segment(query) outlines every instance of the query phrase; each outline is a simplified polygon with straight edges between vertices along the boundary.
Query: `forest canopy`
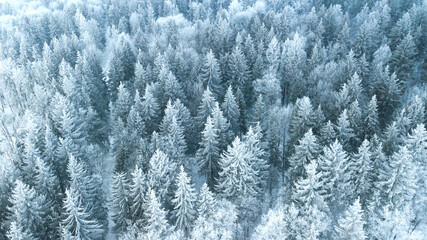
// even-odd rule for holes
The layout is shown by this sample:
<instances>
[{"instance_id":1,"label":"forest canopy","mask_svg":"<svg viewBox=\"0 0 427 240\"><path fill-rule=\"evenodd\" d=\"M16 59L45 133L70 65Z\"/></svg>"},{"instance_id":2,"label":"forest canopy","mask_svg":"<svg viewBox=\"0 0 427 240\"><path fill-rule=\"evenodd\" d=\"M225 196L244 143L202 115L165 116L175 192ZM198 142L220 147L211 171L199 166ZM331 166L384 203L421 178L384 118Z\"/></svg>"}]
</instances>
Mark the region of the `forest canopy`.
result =
<instances>
[{"instance_id":1,"label":"forest canopy","mask_svg":"<svg viewBox=\"0 0 427 240\"><path fill-rule=\"evenodd\" d=\"M427 239L427 1L415 0L344 1L340 0L62 0L2 0L0 4L0 239L18 240L179 239L231 239L235 240L288 239Z\"/></svg>"}]
</instances>

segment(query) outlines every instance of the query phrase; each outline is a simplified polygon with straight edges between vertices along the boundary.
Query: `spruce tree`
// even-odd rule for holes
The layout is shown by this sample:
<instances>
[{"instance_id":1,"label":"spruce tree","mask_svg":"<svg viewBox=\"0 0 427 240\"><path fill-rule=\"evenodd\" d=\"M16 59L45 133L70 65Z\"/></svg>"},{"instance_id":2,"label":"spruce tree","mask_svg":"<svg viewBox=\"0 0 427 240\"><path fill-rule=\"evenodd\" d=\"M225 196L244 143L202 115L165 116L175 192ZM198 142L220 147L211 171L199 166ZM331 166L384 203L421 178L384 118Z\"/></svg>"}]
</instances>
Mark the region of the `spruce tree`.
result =
<instances>
[{"instance_id":1,"label":"spruce tree","mask_svg":"<svg viewBox=\"0 0 427 240\"><path fill-rule=\"evenodd\" d=\"M165 202L167 197L168 193L171 194L170 190L172 182L175 179L177 167L174 161L171 161L165 153L160 150L156 150L149 162L149 168L147 176L148 178L148 183L149 187L155 191L158 195L159 199L163 202Z\"/></svg>"},{"instance_id":2,"label":"spruce tree","mask_svg":"<svg viewBox=\"0 0 427 240\"><path fill-rule=\"evenodd\" d=\"M227 152L222 155L219 163L220 169L218 181L216 188L220 195L232 201L236 201L240 198L255 196L259 194L258 183L260 182L259 173L254 167L252 163L253 163L254 156L252 152L247 150L247 148L243 142L241 142L239 137L236 137L231 146L228 146Z\"/></svg>"},{"instance_id":3,"label":"spruce tree","mask_svg":"<svg viewBox=\"0 0 427 240\"><path fill-rule=\"evenodd\" d=\"M293 108L290 124L290 132L291 138L293 143L296 143L298 139L299 139L312 127L313 121L313 109L309 98L308 97L304 97L296 101L294 109Z\"/></svg>"},{"instance_id":4,"label":"spruce tree","mask_svg":"<svg viewBox=\"0 0 427 240\"><path fill-rule=\"evenodd\" d=\"M155 130L157 129L156 121L158 120L157 116L160 114L158 112L160 108L159 105L158 100L154 95L153 90L151 86L147 86L144 93L143 100L141 108L142 108L142 112L141 116L144 120L147 131L147 133L151 133Z\"/></svg>"},{"instance_id":5,"label":"spruce tree","mask_svg":"<svg viewBox=\"0 0 427 240\"><path fill-rule=\"evenodd\" d=\"M213 212L215 208L216 202L216 200L213 194L209 189L208 185L205 182L200 189L199 193L198 204L197 210L199 218L201 217L208 218Z\"/></svg>"},{"instance_id":6,"label":"spruce tree","mask_svg":"<svg viewBox=\"0 0 427 240\"><path fill-rule=\"evenodd\" d=\"M359 199L356 200L352 205L348 207L343 216L338 220L338 224L335 226L336 236L335 234L336 239L357 240L361 240L366 239L366 234L364 230L364 225L365 223L363 219L363 211L361 207Z\"/></svg>"},{"instance_id":7,"label":"spruce tree","mask_svg":"<svg viewBox=\"0 0 427 240\"><path fill-rule=\"evenodd\" d=\"M221 106L223 110L224 114L224 115L229 121L231 126L231 130L236 134L240 132L240 124L239 126L240 120L240 111L239 106L236 101L231 85L230 85L225 95L224 101Z\"/></svg>"},{"instance_id":8,"label":"spruce tree","mask_svg":"<svg viewBox=\"0 0 427 240\"><path fill-rule=\"evenodd\" d=\"M209 88L208 86L207 88L203 94L201 102L198 108L196 120L197 126L195 126L199 129L202 129L207 117L211 115L213 110L215 106L215 97Z\"/></svg>"},{"instance_id":9,"label":"spruce tree","mask_svg":"<svg viewBox=\"0 0 427 240\"><path fill-rule=\"evenodd\" d=\"M211 50L205 54L204 63L201 69L200 78L203 83L203 85L207 87L212 90L214 94L218 97L222 96L221 76L219 63L218 62L211 48Z\"/></svg>"},{"instance_id":10,"label":"spruce tree","mask_svg":"<svg viewBox=\"0 0 427 240\"><path fill-rule=\"evenodd\" d=\"M10 240L34 240L37 238L34 238L32 234L28 230L24 230L20 224L15 221L13 221L10 225L9 231L7 233L7 238Z\"/></svg>"},{"instance_id":11,"label":"spruce tree","mask_svg":"<svg viewBox=\"0 0 427 240\"><path fill-rule=\"evenodd\" d=\"M206 176L208 185L212 189L214 187L218 172L219 150L219 141L218 130L214 124L210 116L209 115L206 122L204 131L202 133L201 146L196 155L200 172Z\"/></svg>"},{"instance_id":12,"label":"spruce tree","mask_svg":"<svg viewBox=\"0 0 427 240\"><path fill-rule=\"evenodd\" d=\"M18 228L22 228L25 233L31 236L37 237L43 237L44 232L46 231L44 223L44 216L45 214L44 210L45 204L45 200L44 196L37 195L36 191L20 180L16 180L12 193L9 200L10 202L10 207L8 207L8 210L11 214L8 219L11 223L14 222Z\"/></svg>"},{"instance_id":13,"label":"spruce tree","mask_svg":"<svg viewBox=\"0 0 427 240\"><path fill-rule=\"evenodd\" d=\"M353 130L350 125L350 123L348 117L347 109L344 109L344 110L340 115L336 126L337 138L344 147L345 149L350 150L352 146L351 145L351 141L354 139L355 135Z\"/></svg>"},{"instance_id":14,"label":"spruce tree","mask_svg":"<svg viewBox=\"0 0 427 240\"><path fill-rule=\"evenodd\" d=\"M369 136L371 136L376 132L378 131L378 123L379 125L378 118L378 109L376 95L374 95L371 99L367 106L367 107L363 115L364 122L363 127L364 125L364 130L363 128L365 138Z\"/></svg>"},{"instance_id":15,"label":"spruce tree","mask_svg":"<svg viewBox=\"0 0 427 240\"><path fill-rule=\"evenodd\" d=\"M312 132L311 127L306 134L300 139L298 143L295 147L295 153L291 156L290 161L290 176L292 180L296 180L300 176L304 175L304 167L312 161L312 160L317 159L318 154L320 153L320 148L316 136Z\"/></svg>"},{"instance_id":16,"label":"spruce tree","mask_svg":"<svg viewBox=\"0 0 427 240\"><path fill-rule=\"evenodd\" d=\"M186 160L187 143L184 138L183 129L180 123L174 115L170 124L167 130L167 134L164 138L164 142L165 144L164 148L164 152L168 155L170 159L178 165L185 165L187 168L189 163Z\"/></svg>"},{"instance_id":17,"label":"spruce tree","mask_svg":"<svg viewBox=\"0 0 427 240\"><path fill-rule=\"evenodd\" d=\"M352 162L350 171L352 172L353 178L352 182L354 182L354 195L360 198L363 206L365 204L368 197L369 192L372 186L372 178L371 180L372 174L373 164L371 151L370 147L370 143L368 140L364 140L358 149L358 151L352 158Z\"/></svg>"},{"instance_id":18,"label":"spruce tree","mask_svg":"<svg viewBox=\"0 0 427 240\"><path fill-rule=\"evenodd\" d=\"M123 173L117 173L113 176L113 180L111 194L111 205L112 219L115 223L114 228L114 233L119 233L123 232L127 229L128 225L128 221L130 220L131 214L130 208L131 204L130 187L126 177Z\"/></svg>"},{"instance_id":19,"label":"spruce tree","mask_svg":"<svg viewBox=\"0 0 427 240\"><path fill-rule=\"evenodd\" d=\"M175 224L177 229L184 231L187 235L191 231L193 223L196 217L196 203L197 199L195 191L190 179L185 171L183 166L180 167L180 172L177 177L176 182L177 188L175 191L175 196L172 202L174 205L174 210L172 213L176 220Z\"/></svg>"},{"instance_id":20,"label":"spruce tree","mask_svg":"<svg viewBox=\"0 0 427 240\"><path fill-rule=\"evenodd\" d=\"M349 188L350 180L350 174L348 174L348 169L350 162L347 153L343 150L343 146L337 140L329 146L324 148L323 153L319 159L319 168L323 175L321 179L322 185L322 193L325 197L325 199L331 202L336 201L343 203L351 193Z\"/></svg>"},{"instance_id":21,"label":"spruce tree","mask_svg":"<svg viewBox=\"0 0 427 240\"><path fill-rule=\"evenodd\" d=\"M149 189L148 192L147 209L144 215L147 223L144 229L147 233L146 233L149 239L161 239L166 237L171 231L170 227L166 218L167 213L163 208L162 210L161 204L155 194L155 190Z\"/></svg>"},{"instance_id":22,"label":"spruce tree","mask_svg":"<svg viewBox=\"0 0 427 240\"><path fill-rule=\"evenodd\" d=\"M130 209L132 218L132 222L137 226L141 228L144 224L144 213L146 206L146 202L145 198L147 191L147 183L145 175L140 168L139 169L137 165L131 175L132 179L131 183L129 187L130 203Z\"/></svg>"},{"instance_id":23,"label":"spruce tree","mask_svg":"<svg viewBox=\"0 0 427 240\"><path fill-rule=\"evenodd\" d=\"M92 218L86 206L84 206L81 200L80 194L72 188L66 190L65 194L66 196L64 200L64 212L63 210L64 219L62 223L65 229L70 232L73 237L77 239L89 240L94 239L102 239L103 232L102 227L94 218Z\"/></svg>"}]
</instances>

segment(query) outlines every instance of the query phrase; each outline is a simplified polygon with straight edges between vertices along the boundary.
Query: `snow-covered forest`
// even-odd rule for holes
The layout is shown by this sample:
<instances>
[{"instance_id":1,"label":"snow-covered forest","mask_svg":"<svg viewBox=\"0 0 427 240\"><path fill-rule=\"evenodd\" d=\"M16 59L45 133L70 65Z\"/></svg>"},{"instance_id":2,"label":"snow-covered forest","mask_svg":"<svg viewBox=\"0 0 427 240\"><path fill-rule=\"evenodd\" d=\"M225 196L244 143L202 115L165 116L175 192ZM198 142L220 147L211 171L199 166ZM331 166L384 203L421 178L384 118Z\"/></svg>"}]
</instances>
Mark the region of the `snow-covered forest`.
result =
<instances>
[{"instance_id":1,"label":"snow-covered forest","mask_svg":"<svg viewBox=\"0 0 427 240\"><path fill-rule=\"evenodd\" d=\"M376 239L380 240L427 239L427 0L419 0L75 0L0 0L0 239L17 240L185 240L252 240Z\"/></svg>"}]
</instances>

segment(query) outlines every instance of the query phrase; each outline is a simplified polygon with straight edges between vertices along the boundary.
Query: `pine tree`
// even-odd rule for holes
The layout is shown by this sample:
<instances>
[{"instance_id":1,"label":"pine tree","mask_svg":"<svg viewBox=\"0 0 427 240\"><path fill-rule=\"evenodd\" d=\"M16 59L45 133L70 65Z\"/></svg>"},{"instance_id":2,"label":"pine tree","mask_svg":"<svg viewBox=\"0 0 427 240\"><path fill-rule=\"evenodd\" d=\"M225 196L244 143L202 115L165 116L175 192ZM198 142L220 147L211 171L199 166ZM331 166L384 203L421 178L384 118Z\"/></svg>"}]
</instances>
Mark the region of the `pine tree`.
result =
<instances>
[{"instance_id":1,"label":"pine tree","mask_svg":"<svg viewBox=\"0 0 427 240\"><path fill-rule=\"evenodd\" d=\"M32 234L28 230L24 230L21 225L14 221L10 224L10 228L7 234L7 238L10 240L34 240L37 238L34 238Z\"/></svg>"},{"instance_id":2,"label":"pine tree","mask_svg":"<svg viewBox=\"0 0 427 240\"><path fill-rule=\"evenodd\" d=\"M147 177L148 177L148 183L149 187L155 191L162 202L165 202L168 193L171 194L170 189L172 181L175 177L175 173L177 169L175 162L171 161L165 153L160 150L156 150L149 162L149 169Z\"/></svg>"},{"instance_id":3,"label":"pine tree","mask_svg":"<svg viewBox=\"0 0 427 240\"><path fill-rule=\"evenodd\" d=\"M304 226L309 233L306 234L313 237L318 235L323 232L328 230L330 220L328 216L329 209L321 193L321 184L320 179L322 174L317 172L317 164L316 160L312 160L312 161L304 166L305 167L306 177L302 177L295 183L295 187L293 191L292 199L300 206L302 215L307 222L307 226Z\"/></svg>"},{"instance_id":4,"label":"pine tree","mask_svg":"<svg viewBox=\"0 0 427 240\"><path fill-rule=\"evenodd\" d=\"M218 130L214 124L210 116L209 115L206 122L204 131L202 132L201 147L197 152L196 156L198 160L198 165L200 170L202 174L206 175L207 179L208 186L212 189L214 187L218 172L219 150L218 146L219 142Z\"/></svg>"},{"instance_id":5,"label":"pine tree","mask_svg":"<svg viewBox=\"0 0 427 240\"><path fill-rule=\"evenodd\" d=\"M365 111L363 119L364 119L364 134L365 138L369 136L371 136L376 132L378 131L378 123L379 125L378 118L378 111L376 95L374 95L369 102Z\"/></svg>"},{"instance_id":6,"label":"pine tree","mask_svg":"<svg viewBox=\"0 0 427 240\"><path fill-rule=\"evenodd\" d=\"M254 83L254 89L255 93L260 94L262 94L267 105L273 105L279 102L280 102L281 96L280 83L275 72L274 71L272 67L268 68L265 73L261 79L257 79Z\"/></svg>"},{"instance_id":7,"label":"pine tree","mask_svg":"<svg viewBox=\"0 0 427 240\"><path fill-rule=\"evenodd\" d=\"M268 172L269 166L267 161L268 157L265 149L265 145L262 141L262 133L260 127L258 125L253 128L250 126L247 132L243 137L244 144L246 145L247 150L253 154L254 158L252 163L253 169L258 172L258 176L260 177L259 181L259 185L260 189L264 188L267 181L268 176Z\"/></svg>"},{"instance_id":8,"label":"pine tree","mask_svg":"<svg viewBox=\"0 0 427 240\"><path fill-rule=\"evenodd\" d=\"M61 210L61 206L60 202L62 197L62 194L59 187L59 182L55 175L52 172L50 168L41 158L36 158L36 178L35 190L40 194L44 196L46 200L43 207L45 216L44 221L45 229L49 236L53 239L58 236L56 231L59 227L59 218Z\"/></svg>"},{"instance_id":9,"label":"pine tree","mask_svg":"<svg viewBox=\"0 0 427 240\"><path fill-rule=\"evenodd\" d=\"M68 154L71 154L76 157L81 159L84 161L89 160L86 157L86 140L87 136L86 131L85 124L81 118L79 118L79 113L75 107L73 103L65 99L59 103L63 108L61 118L61 131L64 141L64 146Z\"/></svg>"},{"instance_id":10,"label":"pine tree","mask_svg":"<svg viewBox=\"0 0 427 240\"><path fill-rule=\"evenodd\" d=\"M125 231L128 226L128 222L131 216L130 208L131 204L130 191L130 187L126 177L123 173L117 173L113 176L113 180L111 194L111 205L112 219L115 223L114 230L115 233L121 233Z\"/></svg>"},{"instance_id":11,"label":"pine tree","mask_svg":"<svg viewBox=\"0 0 427 240\"><path fill-rule=\"evenodd\" d=\"M150 236L149 239L160 239L164 238L169 234L171 230L166 217L167 214L165 210L162 209L161 204L155 194L155 191L149 188L148 193L147 209L144 215L145 219L147 219L147 223L145 229L147 236Z\"/></svg>"},{"instance_id":12,"label":"pine tree","mask_svg":"<svg viewBox=\"0 0 427 240\"><path fill-rule=\"evenodd\" d=\"M295 153L291 156L290 160L290 165L291 179L296 180L300 176L304 176L304 167L312 161L312 160L317 159L318 154L320 153L320 148L316 137L310 128L306 134L300 139L298 143L295 147Z\"/></svg>"},{"instance_id":13,"label":"pine tree","mask_svg":"<svg viewBox=\"0 0 427 240\"><path fill-rule=\"evenodd\" d=\"M226 150L226 148L232 137L232 135L230 129L230 125L226 118L225 118L223 113L219 106L219 102L215 102L215 105L211 115L212 117L213 125L218 129L219 145L220 152Z\"/></svg>"},{"instance_id":14,"label":"pine tree","mask_svg":"<svg viewBox=\"0 0 427 240\"><path fill-rule=\"evenodd\" d=\"M131 175L132 179L131 183L129 187L130 204L130 209L133 223L139 227L143 227L144 219L145 203L146 205L145 198L147 190L147 186L145 174L141 170L137 165Z\"/></svg>"},{"instance_id":15,"label":"pine tree","mask_svg":"<svg viewBox=\"0 0 427 240\"><path fill-rule=\"evenodd\" d=\"M114 110L115 110L114 114L115 118L120 118L124 121L126 121L129 112L132 105L131 95L129 91L125 86L123 83L120 83L117 90L117 99L115 102L115 106Z\"/></svg>"},{"instance_id":16,"label":"pine tree","mask_svg":"<svg viewBox=\"0 0 427 240\"><path fill-rule=\"evenodd\" d=\"M176 180L177 188L175 192L175 196L172 202L174 204L174 208L173 215L176 220L176 225L177 229L182 230L187 234L191 231L193 223L196 217L196 201L197 199L195 191L190 179L187 174L184 170L183 166L181 164L180 171Z\"/></svg>"},{"instance_id":17,"label":"pine tree","mask_svg":"<svg viewBox=\"0 0 427 240\"><path fill-rule=\"evenodd\" d=\"M186 167L188 165L186 158L187 144L184 138L183 131L183 129L175 116L173 116L172 119L171 124L169 125L167 134L164 138L165 144L164 148L164 152L168 155L170 159L178 165L182 165L183 163Z\"/></svg>"},{"instance_id":18,"label":"pine tree","mask_svg":"<svg viewBox=\"0 0 427 240\"><path fill-rule=\"evenodd\" d=\"M295 104L295 106L292 112L291 120L290 125L290 132L291 138L293 143L296 143L298 139L299 139L312 127L313 121L313 109L309 98L308 97L304 97L302 98L297 100Z\"/></svg>"},{"instance_id":19,"label":"pine tree","mask_svg":"<svg viewBox=\"0 0 427 240\"><path fill-rule=\"evenodd\" d=\"M411 33L408 33L400 42L397 46L393 53L391 61L391 65L393 66L398 78L404 82L411 83L411 78L413 74L415 56L417 55L417 50Z\"/></svg>"},{"instance_id":20,"label":"pine tree","mask_svg":"<svg viewBox=\"0 0 427 240\"><path fill-rule=\"evenodd\" d=\"M198 129L201 129L206 121L206 118L211 115L216 103L215 98L209 87L204 91L201 102L198 108L196 120Z\"/></svg>"},{"instance_id":21,"label":"pine tree","mask_svg":"<svg viewBox=\"0 0 427 240\"><path fill-rule=\"evenodd\" d=\"M368 140L364 140L358 149L358 151L353 157L350 171L354 177L353 181L354 183L354 191L355 189L354 195L360 197L363 206L365 204L369 194L369 192L372 186L372 178L371 180L373 165L372 156L370 148L370 143Z\"/></svg>"},{"instance_id":22,"label":"pine tree","mask_svg":"<svg viewBox=\"0 0 427 240\"><path fill-rule=\"evenodd\" d=\"M355 135L353 129L351 128L350 123L348 119L347 109L344 109L344 110L340 115L336 126L337 138L346 149L351 149L351 141L354 139Z\"/></svg>"},{"instance_id":23,"label":"pine tree","mask_svg":"<svg viewBox=\"0 0 427 240\"><path fill-rule=\"evenodd\" d=\"M66 197L64 200L64 219L62 223L65 229L70 232L72 236L78 239L83 239L87 240L94 239L102 239L103 232L102 227L94 218L92 218L88 212L88 209L82 203L81 198L78 192L72 188L65 191Z\"/></svg>"},{"instance_id":24,"label":"pine tree","mask_svg":"<svg viewBox=\"0 0 427 240\"><path fill-rule=\"evenodd\" d=\"M42 237L45 230L44 227L44 209L45 200L43 196L38 196L35 190L19 180L16 180L12 193L9 200L11 205L7 208L11 214L8 219L11 222L15 222L16 226L19 226L26 234L30 235L37 237Z\"/></svg>"},{"instance_id":25,"label":"pine tree","mask_svg":"<svg viewBox=\"0 0 427 240\"><path fill-rule=\"evenodd\" d=\"M251 196L257 196L259 192L258 193L259 174L254 168L253 163L254 156L252 152L247 150L247 148L243 142L241 142L239 137L236 137L231 146L228 146L227 152L222 155L219 163L220 169L218 181L216 188L220 195L232 201L236 201L240 198L243 198Z\"/></svg>"},{"instance_id":26,"label":"pine tree","mask_svg":"<svg viewBox=\"0 0 427 240\"><path fill-rule=\"evenodd\" d=\"M155 130L157 129L156 120L159 120L157 119L159 108L160 110L157 98L154 96L152 88L153 87L147 86L143 97L142 107L142 111L141 116L144 120L147 131L147 133L151 133Z\"/></svg>"},{"instance_id":27,"label":"pine tree","mask_svg":"<svg viewBox=\"0 0 427 240\"><path fill-rule=\"evenodd\" d=\"M213 194L209 189L208 185L205 182L200 189L199 194L198 205L197 210L199 218L201 217L208 218L213 212L215 208L216 202L215 198Z\"/></svg>"},{"instance_id":28,"label":"pine tree","mask_svg":"<svg viewBox=\"0 0 427 240\"><path fill-rule=\"evenodd\" d=\"M240 88L243 92L245 96L245 98L248 97L249 92L247 91L250 89L247 89L250 84L248 83L250 75L250 71L247 65L247 62L245 57L242 51L238 45L236 45L233 49L231 54L230 57L230 80L232 84L232 85L235 89Z\"/></svg>"},{"instance_id":29,"label":"pine tree","mask_svg":"<svg viewBox=\"0 0 427 240\"><path fill-rule=\"evenodd\" d=\"M349 185L351 180L347 170L349 166L349 159L347 153L343 149L342 145L337 140L329 146L324 148L323 153L319 159L319 168L323 175L321 179L322 185L322 193L325 197L326 200L333 201L339 201L342 203L346 200L350 193Z\"/></svg>"},{"instance_id":30,"label":"pine tree","mask_svg":"<svg viewBox=\"0 0 427 240\"><path fill-rule=\"evenodd\" d=\"M219 63L218 62L211 48L211 50L205 54L204 63L201 69L200 78L204 85L205 86L213 91L214 94L219 97L222 96L221 76Z\"/></svg>"},{"instance_id":31,"label":"pine tree","mask_svg":"<svg viewBox=\"0 0 427 240\"><path fill-rule=\"evenodd\" d=\"M388 189L389 191L388 198L391 202L393 207L397 209L401 209L404 205L409 204L413 199L417 189L416 180L415 176L416 176L417 169L413 162L413 158L410 152L405 146L400 147L399 151L394 153L390 160L390 170L392 171L389 176L391 180Z\"/></svg>"},{"instance_id":32,"label":"pine tree","mask_svg":"<svg viewBox=\"0 0 427 240\"><path fill-rule=\"evenodd\" d=\"M363 219L363 211L361 207L359 199L356 200L345 212L343 217L338 220L338 224L335 228L336 234L336 239L348 239L355 240L366 239L366 235L363 228L365 223Z\"/></svg>"},{"instance_id":33,"label":"pine tree","mask_svg":"<svg viewBox=\"0 0 427 240\"><path fill-rule=\"evenodd\" d=\"M231 126L231 130L236 134L240 132L240 125L239 127L240 119L240 111L239 106L236 101L231 85L230 85L225 95L224 102L222 103L222 107L224 114L224 115L229 121Z\"/></svg>"},{"instance_id":34,"label":"pine tree","mask_svg":"<svg viewBox=\"0 0 427 240\"><path fill-rule=\"evenodd\" d=\"M325 146L328 145L332 144L336 138L335 126L329 119L328 122L321 128L320 133L320 143Z\"/></svg>"},{"instance_id":35,"label":"pine tree","mask_svg":"<svg viewBox=\"0 0 427 240\"><path fill-rule=\"evenodd\" d=\"M185 99L185 96L182 87L180 83L173 74L172 72L169 72L166 79L163 84L163 94L161 95L163 99L167 100L171 100L175 101L177 99Z\"/></svg>"}]
</instances>

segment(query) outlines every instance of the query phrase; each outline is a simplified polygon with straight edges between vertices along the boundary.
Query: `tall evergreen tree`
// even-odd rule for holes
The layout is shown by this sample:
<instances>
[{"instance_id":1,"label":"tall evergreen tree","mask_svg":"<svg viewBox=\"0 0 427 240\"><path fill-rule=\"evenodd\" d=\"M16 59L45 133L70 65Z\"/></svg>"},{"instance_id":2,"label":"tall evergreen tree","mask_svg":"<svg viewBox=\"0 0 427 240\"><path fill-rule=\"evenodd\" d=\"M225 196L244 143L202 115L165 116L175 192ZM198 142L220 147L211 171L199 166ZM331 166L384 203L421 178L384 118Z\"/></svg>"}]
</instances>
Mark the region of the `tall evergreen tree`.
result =
<instances>
[{"instance_id":1,"label":"tall evergreen tree","mask_svg":"<svg viewBox=\"0 0 427 240\"><path fill-rule=\"evenodd\" d=\"M155 194L155 190L149 189L149 195L147 203L147 210L145 213L145 218L147 219L147 223L145 229L146 233L148 239L158 239L165 238L171 231L170 227L166 218L167 213L163 208L162 210L161 204Z\"/></svg>"},{"instance_id":2,"label":"tall evergreen tree","mask_svg":"<svg viewBox=\"0 0 427 240\"><path fill-rule=\"evenodd\" d=\"M147 176L148 176L148 185L160 196L158 196L162 202L165 202L168 193L171 194L170 189L172 182L175 179L177 167L175 162L170 160L166 154L160 150L156 150L149 162L149 168Z\"/></svg>"},{"instance_id":3,"label":"tall evergreen tree","mask_svg":"<svg viewBox=\"0 0 427 240\"><path fill-rule=\"evenodd\" d=\"M129 184L125 175L121 173L117 173L113 176L113 180L111 194L111 205L112 219L115 223L114 228L114 233L119 233L123 232L127 229L128 225L128 221L130 220L131 214L130 209L131 203L130 188Z\"/></svg>"},{"instance_id":4,"label":"tall evergreen tree","mask_svg":"<svg viewBox=\"0 0 427 240\"><path fill-rule=\"evenodd\" d=\"M240 117L240 111L239 106L236 101L231 85L230 85L225 95L224 101L221 106L223 110L224 114L224 115L229 121L231 126L231 130L236 134L240 132L240 122L241 124Z\"/></svg>"},{"instance_id":5,"label":"tall evergreen tree","mask_svg":"<svg viewBox=\"0 0 427 240\"><path fill-rule=\"evenodd\" d=\"M201 173L206 174L208 186L213 189L218 172L219 150L219 141L218 130L214 124L210 116L209 115L206 122L204 131L202 133L202 139L200 144L201 146L196 155Z\"/></svg>"},{"instance_id":6,"label":"tall evergreen tree","mask_svg":"<svg viewBox=\"0 0 427 240\"><path fill-rule=\"evenodd\" d=\"M22 229L26 235L30 236L39 237L43 237L46 230L44 223L44 208L45 200L44 196L39 196L34 189L30 187L26 184L19 180L16 180L15 185L9 200L11 204L8 209L11 214L8 219L12 224L14 221L17 227Z\"/></svg>"},{"instance_id":7,"label":"tall evergreen tree","mask_svg":"<svg viewBox=\"0 0 427 240\"><path fill-rule=\"evenodd\" d=\"M130 203L130 209L132 218L132 222L141 228L144 224L144 213L146 206L146 200L145 198L147 190L147 185L146 178L141 168L140 170L137 165L131 175L132 179L131 183L129 187Z\"/></svg>"},{"instance_id":8,"label":"tall evergreen tree","mask_svg":"<svg viewBox=\"0 0 427 240\"><path fill-rule=\"evenodd\" d=\"M343 217L338 220L338 224L335 228L336 234L336 239L348 239L355 240L366 239L366 234L363 228L365 223L363 219L363 211L361 207L359 199L356 200L345 212Z\"/></svg>"},{"instance_id":9,"label":"tall evergreen tree","mask_svg":"<svg viewBox=\"0 0 427 240\"><path fill-rule=\"evenodd\" d=\"M358 151L352 158L352 162L350 171L352 172L354 185L354 195L359 197L363 206L365 204L369 194L369 192L372 187L372 173L373 163L371 155L370 144L368 140L364 140L358 149Z\"/></svg>"},{"instance_id":10,"label":"tall evergreen tree","mask_svg":"<svg viewBox=\"0 0 427 240\"><path fill-rule=\"evenodd\" d=\"M64 219L62 223L67 231L69 231L74 238L87 240L94 239L102 239L103 232L102 227L95 219L91 217L88 210L86 206L83 205L79 193L72 188L65 190L66 197L64 200L64 209L63 216L64 214Z\"/></svg>"},{"instance_id":11,"label":"tall evergreen tree","mask_svg":"<svg viewBox=\"0 0 427 240\"><path fill-rule=\"evenodd\" d=\"M317 159L320 149L316 136L313 134L310 128L306 134L300 139L298 144L295 147L295 153L291 156L290 160L290 176L292 180L296 180L300 176L305 175L304 171L304 167L312 161L312 160Z\"/></svg>"},{"instance_id":12,"label":"tall evergreen tree","mask_svg":"<svg viewBox=\"0 0 427 240\"><path fill-rule=\"evenodd\" d=\"M201 69L200 78L204 85L205 86L212 90L214 94L218 97L222 96L221 74L219 64L211 48L211 50L205 54L204 63Z\"/></svg>"},{"instance_id":13,"label":"tall evergreen tree","mask_svg":"<svg viewBox=\"0 0 427 240\"><path fill-rule=\"evenodd\" d=\"M208 218L213 212L215 208L216 202L216 200L213 194L209 189L208 185L205 182L200 189L199 193L198 204L197 210L199 218L201 217Z\"/></svg>"},{"instance_id":14,"label":"tall evergreen tree","mask_svg":"<svg viewBox=\"0 0 427 240\"><path fill-rule=\"evenodd\" d=\"M175 191L175 196L172 202L174 204L174 208L173 215L176 220L175 224L177 229L182 230L187 234L191 231L193 223L196 217L196 203L197 199L195 191L190 179L184 169L181 165L180 172L176 180L177 189Z\"/></svg>"},{"instance_id":15,"label":"tall evergreen tree","mask_svg":"<svg viewBox=\"0 0 427 240\"><path fill-rule=\"evenodd\" d=\"M253 163L254 156L252 152L247 150L247 148L243 142L241 142L239 137L236 137L231 146L228 146L227 152L222 155L219 163L220 169L218 181L216 188L220 195L235 202L239 198L243 198L253 196L257 196L259 192L258 186L259 180L259 172L254 168Z\"/></svg>"}]
</instances>

